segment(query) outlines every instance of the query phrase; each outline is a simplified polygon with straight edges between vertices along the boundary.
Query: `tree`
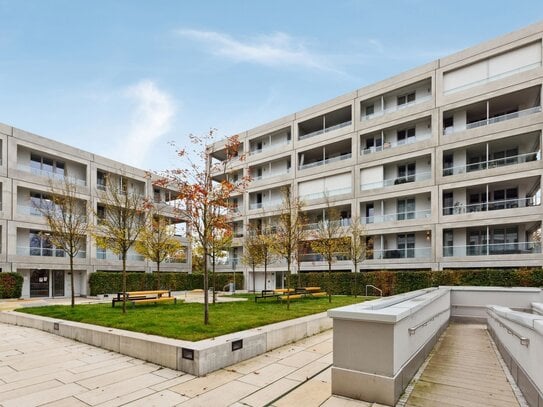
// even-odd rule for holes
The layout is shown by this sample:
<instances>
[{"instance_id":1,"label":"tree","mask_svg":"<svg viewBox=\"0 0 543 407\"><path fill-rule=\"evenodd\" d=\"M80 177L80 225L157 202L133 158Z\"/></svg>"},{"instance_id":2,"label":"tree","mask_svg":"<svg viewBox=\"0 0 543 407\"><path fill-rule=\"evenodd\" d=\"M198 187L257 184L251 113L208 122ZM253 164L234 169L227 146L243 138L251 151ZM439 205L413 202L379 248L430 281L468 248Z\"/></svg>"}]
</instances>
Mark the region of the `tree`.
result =
<instances>
[{"instance_id":1,"label":"tree","mask_svg":"<svg viewBox=\"0 0 543 407\"><path fill-rule=\"evenodd\" d=\"M303 202L298 197L294 197L289 187L282 188L282 204L279 210L280 212L278 222L275 228L275 233L271 235L273 238L272 252L285 259L287 264L287 272L286 276L287 284L287 309L291 309L290 308L291 266L300 243L303 239L305 233L303 228L304 220L301 210L303 206Z\"/></svg>"},{"instance_id":2,"label":"tree","mask_svg":"<svg viewBox=\"0 0 543 407\"><path fill-rule=\"evenodd\" d=\"M223 228L213 228L211 232L211 238L209 248L209 256L212 262L212 280L213 284L212 299L214 305L216 302L216 266L217 258L223 258L232 244L232 227L225 221L219 223L225 227ZM216 210L219 208L213 208Z\"/></svg>"},{"instance_id":3,"label":"tree","mask_svg":"<svg viewBox=\"0 0 543 407\"><path fill-rule=\"evenodd\" d=\"M157 280L157 289L161 289L160 276L160 267L161 263L171 258L179 258L184 256L183 245L174 237L174 230L169 219L157 213L155 210L152 209L147 212L147 219L140 232L139 237L135 244L135 248L137 252L156 264Z\"/></svg>"},{"instance_id":4,"label":"tree","mask_svg":"<svg viewBox=\"0 0 543 407\"><path fill-rule=\"evenodd\" d=\"M260 235L255 228L249 227L248 230L247 235L244 240L243 248L242 263L252 268L253 278L253 292L256 292L255 277L255 270L257 266L261 265L264 261L263 246L260 237Z\"/></svg>"},{"instance_id":5,"label":"tree","mask_svg":"<svg viewBox=\"0 0 543 407\"><path fill-rule=\"evenodd\" d=\"M101 213L95 212L98 222L93 234L98 247L111 250L115 254L121 256L122 264L122 281L123 301L122 312L126 314L126 266L127 254L130 249L138 239L145 226L145 213L148 208L148 204L143 194L133 191L129 191L127 185L126 179L122 175L116 184L111 177L106 177L106 188L104 192L100 190L98 195L101 202L104 206L104 211Z\"/></svg>"},{"instance_id":6,"label":"tree","mask_svg":"<svg viewBox=\"0 0 543 407\"><path fill-rule=\"evenodd\" d=\"M332 292L332 276L331 274L332 264L336 259L337 254L346 251L347 247L344 231L338 211L329 205L326 214L327 216L320 221L318 223L317 229L314 231L311 242L311 248L317 253L323 256L328 265L328 287L327 287L329 302L331 302Z\"/></svg>"},{"instance_id":7,"label":"tree","mask_svg":"<svg viewBox=\"0 0 543 407\"><path fill-rule=\"evenodd\" d=\"M86 245L86 236L89 230L87 219L87 207L86 202L77 197L77 186L67 178L61 183L50 182L52 194L47 200L42 198L38 205L33 201L34 205L45 218L51 233L47 237L51 244L65 253L69 257L70 271L71 299L71 307L74 307L75 303L74 264L74 259Z\"/></svg>"},{"instance_id":8,"label":"tree","mask_svg":"<svg viewBox=\"0 0 543 407\"><path fill-rule=\"evenodd\" d=\"M183 216L191 233L190 239L202 248L204 280L204 325L209 324L208 271L208 260L211 250L214 229L228 229L228 221L224 213L228 211L229 199L235 191L243 190L248 180L245 176L236 182L231 181L226 176L221 182L214 182L213 177L218 173L225 173L231 163L244 157L240 153L241 144L238 136L233 136L227 139L224 146L224 160L220 163L214 165L211 145L214 140L215 129L202 136L188 135L193 148L190 152L185 149L178 149L177 154L184 162L184 166L173 170L166 171L160 183L176 189L177 198L184 203Z\"/></svg>"},{"instance_id":9,"label":"tree","mask_svg":"<svg viewBox=\"0 0 543 407\"><path fill-rule=\"evenodd\" d=\"M353 264L354 268L354 295L356 299L358 292L357 278L358 270L358 265L365 259L366 251L366 245L365 238L366 232L364 227L361 222L361 219L357 217L353 218L348 232L350 239L350 243L348 247L351 260Z\"/></svg>"}]
</instances>

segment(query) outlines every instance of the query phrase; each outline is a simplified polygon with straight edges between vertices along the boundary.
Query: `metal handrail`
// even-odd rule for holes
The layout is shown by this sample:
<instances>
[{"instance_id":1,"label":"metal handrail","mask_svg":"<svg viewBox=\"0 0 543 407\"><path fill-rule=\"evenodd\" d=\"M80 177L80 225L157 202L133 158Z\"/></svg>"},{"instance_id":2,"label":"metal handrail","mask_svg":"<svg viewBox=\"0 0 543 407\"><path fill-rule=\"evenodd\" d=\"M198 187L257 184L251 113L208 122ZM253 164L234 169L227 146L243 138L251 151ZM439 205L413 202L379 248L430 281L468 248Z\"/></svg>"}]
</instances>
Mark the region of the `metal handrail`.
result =
<instances>
[{"instance_id":1,"label":"metal handrail","mask_svg":"<svg viewBox=\"0 0 543 407\"><path fill-rule=\"evenodd\" d=\"M409 335L411 336L415 334L418 329L424 326L426 326L436 318L442 314L450 311L450 308L448 308L444 310L435 314L431 317L425 321L413 327L408 328Z\"/></svg>"},{"instance_id":2,"label":"metal handrail","mask_svg":"<svg viewBox=\"0 0 543 407\"><path fill-rule=\"evenodd\" d=\"M523 336L505 324L495 316L491 313L491 311L487 309L487 314L495 320L500 326L501 327L505 328L505 329L509 335L510 334L518 338L520 342L520 344L524 346L529 347L530 341L530 339Z\"/></svg>"},{"instance_id":3,"label":"metal handrail","mask_svg":"<svg viewBox=\"0 0 543 407\"><path fill-rule=\"evenodd\" d=\"M373 285L369 284L365 286L365 296L368 296L368 288L370 287L379 292L380 297L382 297L383 293L383 291L377 287Z\"/></svg>"}]
</instances>

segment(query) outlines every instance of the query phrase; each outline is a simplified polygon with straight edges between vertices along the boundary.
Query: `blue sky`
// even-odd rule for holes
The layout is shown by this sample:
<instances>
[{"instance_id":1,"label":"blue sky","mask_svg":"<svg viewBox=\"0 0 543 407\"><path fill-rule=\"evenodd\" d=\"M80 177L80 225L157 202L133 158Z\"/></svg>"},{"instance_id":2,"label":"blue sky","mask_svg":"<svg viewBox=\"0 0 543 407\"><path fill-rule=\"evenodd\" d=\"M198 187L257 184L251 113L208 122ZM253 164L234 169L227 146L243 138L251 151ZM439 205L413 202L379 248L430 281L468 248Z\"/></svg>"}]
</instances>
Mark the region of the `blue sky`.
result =
<instances>
[{"instance_id":1,"label":"blue sky","mask_svg":"<svg viewBox=\"0 0 543 407\"><path fill-rule=\"evenodd\" d=\"M0 121L74 146L146 169L159 170L178 165L170 141L183 145L189 133L203 133L217 127L219 136L231 135L342 94L543 19L543 1L429 1L421 0L341 1L217 1L53 0L0 0Z\"/></svg>"}]
</instances>

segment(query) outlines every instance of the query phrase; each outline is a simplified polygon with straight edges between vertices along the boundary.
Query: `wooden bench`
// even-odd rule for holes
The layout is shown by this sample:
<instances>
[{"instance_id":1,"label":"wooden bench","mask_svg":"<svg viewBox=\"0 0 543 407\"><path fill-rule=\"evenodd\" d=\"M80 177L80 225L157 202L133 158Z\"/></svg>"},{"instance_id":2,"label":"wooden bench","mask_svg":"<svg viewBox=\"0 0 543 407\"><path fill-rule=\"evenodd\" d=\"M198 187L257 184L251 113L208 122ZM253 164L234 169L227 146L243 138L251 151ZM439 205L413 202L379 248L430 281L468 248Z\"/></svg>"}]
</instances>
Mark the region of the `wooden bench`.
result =
<instances>
[{"instance_id":1,"label":"wooden bench","mask_svg":"<svg viewBox=\"0 0 543 407\"><path fill-rule=\"evenodd\" d=\"M329 294L325 292L314 292L312 293L308 293L308 296L311 297L321 297L326 296Z\"/></svg>"},{"instance_id":2,"label":"wooden bench","mask_svg":"<svg viewBox=\"0 0 543 407\"><path fill-rule=\"evenodd\" d=\"M275 298L280 294L277 294L275 290L262 290L260 296L256 296L255 294L255 301L256 303L258 299Z\"/></svg>"},{"instance_id":3,"label":"wooden bench","mask_svg":"<svg viewBox=\"0 0 543 407\"><path fill-rule=\"evenodd\" d=\"M302 294L295 294L291 295L280 295L278 298L282 301L296 299L300 299L302 298Z\"/></svg>"},{"instance_id":4,"label":"wooden bench","mask_svg":"<svg viewBox=\"0 0 543 407\"><path fill-rule=\"evenodd\" d=\"M167 290L150 290L146 291L138 291L126 292L126 302L130 302L133 308L136 303L151 303L166 302L173 301L175 305L177 303L177 299L171 296L171 291ZM117 302L123 302L123 298L124 296L122 292L118 292L116 298L112 299L112 307L114 307ZM163 295L167 294L167 296Z\"/></svg>"}]
</instances>

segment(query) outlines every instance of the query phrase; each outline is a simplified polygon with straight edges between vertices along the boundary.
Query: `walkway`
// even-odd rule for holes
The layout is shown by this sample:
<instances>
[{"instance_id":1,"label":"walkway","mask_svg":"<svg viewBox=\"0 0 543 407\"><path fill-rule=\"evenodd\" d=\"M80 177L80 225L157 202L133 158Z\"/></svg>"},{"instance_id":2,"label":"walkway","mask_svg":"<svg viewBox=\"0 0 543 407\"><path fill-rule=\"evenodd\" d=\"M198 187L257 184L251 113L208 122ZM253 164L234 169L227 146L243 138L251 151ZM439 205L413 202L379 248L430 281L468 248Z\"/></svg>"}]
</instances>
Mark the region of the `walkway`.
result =
<instances>
[{"instance_id":1,"label":"walkway","mask_svg":"<svg viewBox=\"0 0 543 407\"><path fill-rule=\"evenodd\" d=\"M476 406L510 407L519 405L496 354L484 325L473 325L451 324L446 331L439 346L429 361L407 401L406 406Z\"/></svg>"}]
</instances>

